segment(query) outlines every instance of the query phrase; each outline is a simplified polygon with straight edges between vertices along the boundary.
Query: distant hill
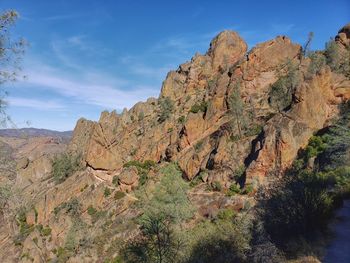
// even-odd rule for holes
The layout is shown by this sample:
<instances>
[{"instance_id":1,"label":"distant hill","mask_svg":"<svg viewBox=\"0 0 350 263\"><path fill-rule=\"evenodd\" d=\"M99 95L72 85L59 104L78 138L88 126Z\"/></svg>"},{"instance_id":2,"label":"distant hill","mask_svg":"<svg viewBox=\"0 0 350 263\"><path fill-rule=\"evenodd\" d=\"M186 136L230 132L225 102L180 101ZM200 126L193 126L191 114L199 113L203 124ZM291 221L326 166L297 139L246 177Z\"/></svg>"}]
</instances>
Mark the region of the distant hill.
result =
<instances>
[{"instance_id":1,"label":"distant hill","mask_svg":"<svg viewBox=\"0 0 350 263\"><path fill-rule=\"evenodd\" d=\"M72 131L63 131L63 132L51 130L44 129L30 128L22 128L20 129L0 129L0 136L13 137L19 138L32 137L42 137L46 136L53 137L58 137L66 139L70 139L72 136Z\"/></svg>"}]
</instances>

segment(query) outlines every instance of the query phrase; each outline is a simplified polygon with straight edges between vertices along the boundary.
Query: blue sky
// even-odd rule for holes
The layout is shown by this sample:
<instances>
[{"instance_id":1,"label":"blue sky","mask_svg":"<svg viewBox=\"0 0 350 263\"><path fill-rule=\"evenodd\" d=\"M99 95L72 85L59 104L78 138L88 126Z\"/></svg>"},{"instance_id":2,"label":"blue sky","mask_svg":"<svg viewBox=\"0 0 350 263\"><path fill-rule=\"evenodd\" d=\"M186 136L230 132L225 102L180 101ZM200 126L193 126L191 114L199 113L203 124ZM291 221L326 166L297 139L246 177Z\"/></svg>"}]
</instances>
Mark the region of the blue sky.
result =
<instances>
[{"instance_id":1,"label":"blue sky","mask_svg":"<svg viewBox=\"0 0 350 263\"><path fill-rule=\"evenodd\" d=\"M19 12L21 17L13 31L13 37L23 36L29 43L22 65L25 79L4 86L10 93L8 98L9 104L8 112L17 126L23 128L28 120L31 127L65 130L73 129L78 118L83 117L94 120L98 119L101 111L117 109L119 111L151 96L157 97L167 72L188 60L197 52L203 53L207 50L210 40L219 32L225 29L235 30L245 39L250 48L257 43L268 40L278 35L288 35L294 42L305 43L308 32L313 31L315 35L312 48L321 49L329 38L334 36L341 27L350 21L350 0L310 1L189 1L166 1L136 0L132 1L64 0L0 0L0 10L15 9Z\"/></svg>"}]
</instances>

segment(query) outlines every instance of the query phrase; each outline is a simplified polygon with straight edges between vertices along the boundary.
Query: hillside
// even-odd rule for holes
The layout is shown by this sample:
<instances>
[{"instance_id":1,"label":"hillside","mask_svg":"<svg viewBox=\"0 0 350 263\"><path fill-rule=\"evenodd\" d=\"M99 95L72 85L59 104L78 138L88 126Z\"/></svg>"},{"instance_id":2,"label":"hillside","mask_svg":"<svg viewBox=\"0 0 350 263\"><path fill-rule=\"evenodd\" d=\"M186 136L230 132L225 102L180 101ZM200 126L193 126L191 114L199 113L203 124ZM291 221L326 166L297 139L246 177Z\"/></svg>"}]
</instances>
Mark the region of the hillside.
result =
<instances>
[{"instance_id":1,"label":"hillside","mask_svg":"<svg viewBox=\"0 0 350 263\"><path fill-rule=\"evenodd\" d=\"M66 131L62 132L44 129L30 128L21 128L19 129L0 129L0 136L9 137L23 138L32 137L58 137L66 139L70 139L72 135L72 131Z\"/></svg>"},{"instance_id":2,"label":"hillside","mask_svg":"<svg viewBox=\"0 0 350 263\"><path fill-rule=\"evenodd\" d=\"M102 112L99 122L79 119L67 147L54 138L35 144L20 145L16 142L5 141L8 158L16 162L16 174L8 175L0 186L1 205L0 216L0 259L4 262L249 262L316 262L323 257L323 233L334 210L350 192L350 115L350 24L343 27L323 51L305 53L302 47L285 36L280 36L247 50L247 45L237 32L223 31L211 41L209 49L204 55L198 54L168 74L162 85L159 97L140 102L124 112ZM29 134L39 134L30 130Z\"/></svg>"}]
</instances>

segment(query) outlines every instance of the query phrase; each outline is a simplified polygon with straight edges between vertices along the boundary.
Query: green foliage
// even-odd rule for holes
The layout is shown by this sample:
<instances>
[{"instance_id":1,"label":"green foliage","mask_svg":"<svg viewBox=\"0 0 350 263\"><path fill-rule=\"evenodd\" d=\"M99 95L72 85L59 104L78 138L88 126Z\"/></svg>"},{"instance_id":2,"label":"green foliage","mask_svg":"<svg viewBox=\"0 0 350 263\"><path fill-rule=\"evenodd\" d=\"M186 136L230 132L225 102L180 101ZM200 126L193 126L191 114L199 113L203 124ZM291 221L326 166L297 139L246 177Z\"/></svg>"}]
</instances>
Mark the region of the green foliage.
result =
<instances>
[{"instance_id":1,"label":"green foliage","mask_svg":"<svg viewBox=\"0 0 350 263\"><path fill-rule=\"evenodd\" d=\"M228 209L224 209L220 210L217 216L218 219L221 220L233 220L235 218L236 214L236 212L234 210L230 209L226 208Z\"/></svg>"},{"instance_id":2,"label":"green foliage","mask_svg":"<svg viewBox=\"0 0 350 263\"><path fill-rule=\"evenodd\" d=\"M80 191L81 192L85 191L89 186L88 184L85 184L84 187L81 188Z\"/></svg>"},{"instance_id":3,"label":"green foliage","mask_svg":"<svg viewBox=\"0 0 350 263\"><path fill-rule=\"evenodd\" d=\"M82 167L81 157L80 155L76 155L74 156L67 153L62 153L64 154L58 155L53 159L52 164L52 174L54 179L56 183L57 184L61 183L76 172L77 171L82 170L83 166Z\"/></svg>"},{"instance_id":4,"label":"green foliage","mask_svg":"<svg viewBox=\"0 0 350 263\"><path fill-rule=\"evenodd\" d=\"M201 150L204 143L204 141L202 140L198 142L197 142L194 147L195 151L198 152Z\"/></svg>"},{"instance_id":5,"label":"green foliage","mask_svg":"<svg viewBox=\"0 0 350 263\"><path fill-rule=\"evenodd\" d=\"M310 243L310 237L315 236L321 231L327 227L333 211L339 201L349 195L350 191L350 173L348 153L350 149L350 130L348 129L350 122L346 117L348 113L343 113L343 116L336 122L334 126L323 130L323 135L317 135L310 138L308 146L301 154L280 184L275 186L269 193L269 197L261 202L261 213L265 228L272 241L288 255L294 255L303 250L306 244ZM315 158L313 166L310 167L308 160L313 157Z\"/></svg>"},{"instance_id":6,"label":"green foliage","mask_svg":"<svg viewBox=\"0 0 350 263\"><path fill-rule=\"evenodd\" d=\"M80 215L81 210L81 206L78 200L79 199L73 198L68 202L66 202L61 204L57 207L54 210L54 214L57 215L61 210L65 210L66 213L76 218Z\"/></svg>"},{"instance_id":7,"label":"green foliage","mask_svg":"<svg viewBox=\"0 0 350 263\"><path fill-rule=\"evenodd\" d=\"M307 40L302 49L302 55L305 56L309 54L310 52L310 48L312 40L313 40L314 34L313 32L309 32Z\"/></svg>"},{"instance_id":8,"label":"green foliage","mask_svg":"<svg viewBox=\"0 0 350 263\"><path fill-rule=\"evenodd\" d=\"M310 77L314 75L319 73L322 68L326 65L326 58L322 53L318 52L312 52L309 54L310 62L307 72L308 76Z\"/></svg>"},{"instance_id":9,"label":"green foliage","mask_svg":"<svg viewBox=\"0 0 350 263\"><path fill-rule=\"evenodd\" d=\"M8 202L12 196L13 194L10 186L6 185L1 185L0 188L0 213L2 210Z\"/></svg>"},{"instance_id":10,"label":"green foliage","mask_svg":"<svg viewBox=\"0 0 350 263\"><path fill-rule=\"evenodd\" d=\"M349 78L350 76L350 49L341 49L339 45L333 40L328 41L326 44L325 54L327 65L329 65L332 70L338 73L343 74Z\"/></svg>"},{"instance_id":11,"label":"green foliage","mask_svg":"<svg viewBox=\"0 0 350 263\"><path fill-rule=\"evenodd\" d=\"M88 213L91 217L92 223L93 223L97 222L100 218L104 217L107 213L106 211L99 211L92 206L90 205L87 210Z\"/></svg>"},{"instance_id":12,"label":"green foliage","mask_svg":"<svg viewBox=\"0 0 350 263\"><path fill-rule=\"evenodd\" d=\"M112 182L114 185L118 185L119 179L120 178L116 175L117 176L113 176Z\"/></svg>"},{"instance_id":13,"label":"green foliage","mask_svg":"<svg viewBox=\"0 0 350 263\"><path fill-rule=\"evenodd\" d=\"M289 107L292 101L292 96L296 88L300 84L300 79L298 71L298 66L294 64L289 60L286 64L282 66L282 69L280 69L279 76L278 80L273 84L272 83L271 89L269 93L269 102L271 106L275 108L279 111L282 111Z\"/></svg>"},{"instance_id":14,"label":"green foliage","mask_svg":"<svg viewBox=\"0 0 350 263\"><path fill-rule=\"evenodd\" d=\"M203 101L199 103L196 103L191 107L190 112L195 113L201 112L205 113L207 111L208 103L205 101Z\"/></svg>"},{"instance_id":15,"label":"green foliage","mask_svg":"<svg viewBox=\"0 0 350 263\"><path fill-rule=\"evenodd\" d=\"M231 112L234 117L234 122L238 130L239 134L239 138L241 138L243 134L243 130L246 122L244 115L244 104L241 98L240 83L241 82L236 82L232 93L229 99L229 107Z\"/></svg>"},{"instance_id":16,"label":"green foliage","mask_svg":"<svg viewBox=\"0 0 350 263\"><path fill-rule=\"evenodd\" d=\"M95 215L97 213L97 209L96 209L92 206L90 205L87 210L88 214L91 216Z\"/></svg>"},{"instance_id":17,"label":"green foliage","mask_svg":"<svg viewBox=\"0 0 350 263\"><path fill-rule=\"evenodd\" d=\"M7 103L4 99L5 96L7 96L7 92L1 89L1 85L8 81L15 81L18 77L18 73L20 70L20 61L23 54L26 44L23 39L15 40L12 38L10 33L16 22L19 16L17 12L13 10L9 10L1 12L0 17L0 66L1 64L0 73L0 126L6 126L7 122L10 121L10 117L6 113L6 109Z\"/></svg>"},{"instance_id":18,"label":"green foliage","mask_svg":"<svg viewBox=\"0 0 350 263\"><path fill-rule=\"evenodd\" d=\"M132 161L130 161L124 164L123 167L129 167L134 166L134 167L142 169L147 170L149 171L150 169L156 165L157 164L153 161L149 160L143 161L145 162L141 162L134 160Z\"/></svg>"},{"instance_id":19,"label":"green foliage","mask_svg":"<svg viewBox=\"0 0 350 263\"><path fill-rule=\"evenodd\" d=\"M178 123L183 124L184 124L186 119L185 116L180 116L178 119Z\"/></svg>"},{"instance_id":20,"label":"green foliage","mask_svg":"<svg viewBox=\"0 0 350 263\"><path fill-rule=\"evenodd\" d=\"M118 256L110 260L105 260L104 263L121 263L125 262L122 258L121 256Z\"/></svg>"},{"instance_id":21,"label":"green foliage","mask_svg":"<svg viewBox=\"0 0 350 263\"><path fill-rule=\"evenodd\" d=\"M152 217L152 215L163 215L168 218L173 222L180 222L184 220L190 219L193 215L194 210L187 196L187 191L189 190L189 186L182 178L182 174L177 165L173 163L171 163L161 169L160 171L163 175L160 180L159 184L156 185L153 196L148 200L146 200L146 204L144 204L145 216Z\"/></svg>"},{"instance_id":22,"label":"green foliage","mask_svg":"<svg viewBox=\"0 0 350 263\"><path fill-rule=\"evenodd\" d=\"M124 164L123 167L136 167L138 171L139 180L139 184L142 186L143 185L147 182L148 178L148 174L151 169L156 166L156 163L154 161L148 160L143 161L145 162L141 162L134 160L132 161L130 161Z\"/></svg>"},{"instance_id":23,"label":"green foliage","mask_svg":"<svg viewBox=\"0 0 350 263\"><path fill-rule=\"evenodd\" d=\"M45 227L41 224L39 224L35 227L37 228L39 232L42 237L46 237L51 235L52 229L48 226Z\"/></svg>"},{"instance_id":24,"label":"green foliage","mask_svg":"<svg viewBox=\"0 0 350 263\"><path fill-rule=\"evenodd\" d=\"M141 111L138 116L138 120L141 121L144 119L144 113L145 112Z\"/></svg>"},{"instance_id":25,"label":"green foliage","mask_svg":"<svg viewBox=\"0 0 350 263\"><path fill-rule=\"evenodd\" d=\"M104 192L104 197L106 197L106 198L110 196L111 194L111 189L107 187L105 187Z\"/></svg>"},{"instance_id":26,"label":"green foliage","mask_svg":"<svg viewBox=\"0 0 350 263\"><path fill-rule=\"evenodd\" d=\"M244 178L245 170L245 166L243 165L241 165L234 171L233 176L236 182L238 182L242 181L243 176Z\"/></svg>"},{"instance_id":27,"label":"green foliage","mask_svg":"<svg viewBox=\"0 0 350 263\"><path fill-rule=\"evenodd\" d=\"M172 100L169 97L159 98L160 112L158 118L158 122L161 123L165 121L165 120L169 118L172 113L174 109L174 104Z\"/></svg>"},{"instance_id":28,"label":"green foliage","mask_svg":"<svg viewBox=\"0 0 350 263\"><path fill-rule=\"evenodd\" d=\"M133 240L125 247L123 252L126 262L147 262L152 263L154 262L159 263L176 262L182 245L181 240L176 235L172 227L171 222L168 218L161 214L159 215L154 215L143 217L141 224L141 234Z\"/></svg>"},{"instance_id":29,"label":"green foliage","mask_svg":"<svg viewBox=\"0 0 350 263\"><path fill-rule=\"evenodd\" d=\"M58 247L55 252L57 259L58 262L67 262L67 260L77 254L84 244L85 243L84 234L84 232L86 236L86 226L81 220L76 218L77 219L74 219L72 224L67 233L63 247Z\"/></svg>"},{"instance_id":30,"label":"green foliage","mask_svg":"<svg viewBox=\"0 0 350 263\"><path fill-rule=\"evenodd\" d=\"M238 184L234 183L232 183L229 188L229 191L227 193L228 196L231 196L236 194L240 194L241 192L241 190Z\"/></svg>"},{"instance_id":31,"label":"green foliage","mask_svg":"<svg viewBox=\"0 0 350 263\"><path fill-rule=\"evenodd\" d=\"M265 226L267 231L277 245L287 250L288 242L309 234L318 229L325 227L325 224L330 215L332 204L332 198L328 195L326 190L323 186L324 180L315 175L305 180L301 179L300 177L287 182L284 187L275 189L271 192L271 196L263 209Z\"/></svg>"},{"instance_id":32,"label":"green foliage","mask_svg":"<svg viewBox=\"0 0 350 263\"><path fill-rule=\"evenodd\" d=\"M122 199L126 194L124 192L120 191L116 191L114 195L114 199L117 200Z\"/></svg>"},{"instance_id":33,"label":"green foliage","mask_svg":"<svg viewBox=\"0 0 350 263\"><path fill-rule=\"evenodd\" d=\"M245 185L245 186L242 192L244 194L249 194L253 192L254 190L254 189L253 185Z\"/></svg>"},{"instance_id":34,"label":"green foliage","mask_svg":"<svg viewBox=\"0 0 350 263\"><path fill-rule=\"evenodd\" d=\"M258 135L262 132L263 128L263 126L258 124L254 124L249 127L244 128L246 129L244 133L244 135L248 137L250 136L254 136Z\"/></svg>"},{"instance_id":35,"label":"green foliage","mask_svg":"<svg viewBox=\"0 0 350 263\"><path fill-rule=\"evenodd\" d=\"M218 181L214 181L211 185L211 187L213 191L218 191L219 193L222 189L222 186L220 182Z\"/></svg>"},{"instance_id":36,"label":"green foliage","mask_svg":"<svg viewBox=\"0 0 350 263\"><path fill-rule=\"evenodd\" d=\"M309 160L311 158L316 156L325 150L327 146L328 137L326 136L312 136L309 141L309 143L305 150L305 156L306 160Z\"/></svg>"},{"instance_id":37,"label":"green foliage","mask_svg":"<svg viewBox=\"0 0 350 263\"><path fill-rule=\"evenodd\" d=\"M203 182L203 178L207 176L208 174L209 173L205 170L203 171L201 171L195 178L191 180L190 185L190 187L194 187L198 185Z\"/></svg>"},{"instance_id":38,"label":"green foliage","mask_svg":"<svg viewBox=\"0 0 350 263\"><path fill-rule=\"evenodd\" d=\"M22 208L18 214L17 214L16 218L16 222L19 227L19 234L15 236L14 241L15 245L21 245L28 236L34 229L34 227L33 225L29 225L26 220L26 211L23 209Z\"/></svg>"},{"instance_id":39,"label":"green foliage","mask_svg":"<svg viewBox=\"0 0 350 263\"><path fill-rule=\"evenodd\" d=\"M246 262L247 258L246 256L250 250L250 242L252 238L251 233L251 226L252 220L245 215L237 216L227 210L225 212L219 213L221 217L212 222L206 221L196 225L195 228L188 232L188 255L184 261L187 263L209 263L214 262L219 263Z\"/></svg>"}]
</instances>

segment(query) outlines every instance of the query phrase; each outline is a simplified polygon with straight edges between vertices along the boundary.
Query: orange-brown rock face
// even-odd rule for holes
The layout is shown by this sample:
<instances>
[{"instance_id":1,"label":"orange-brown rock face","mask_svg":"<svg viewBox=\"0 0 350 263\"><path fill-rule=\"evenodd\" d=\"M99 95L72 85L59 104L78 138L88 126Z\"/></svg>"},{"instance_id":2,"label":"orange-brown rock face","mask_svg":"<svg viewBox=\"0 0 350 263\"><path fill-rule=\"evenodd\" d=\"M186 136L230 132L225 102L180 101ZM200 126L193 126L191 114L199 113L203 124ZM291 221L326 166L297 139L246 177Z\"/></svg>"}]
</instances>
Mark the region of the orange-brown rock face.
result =
<instances>
[{"instance_id":1,"label":"orange-brown rock face","mask_svg":"<svg viewBox=\"0 0 350 263\"><path fill-rule=\"evenodd\" d=\"M303 76L307 69L309 60L300 60L301 46L293 43L286 36L279 36L272 40L259 44L246 55L247 45L236 32L224 31L212 40L208 52L204 55L196 54L191 61L183 64L175 71L170 71L163 83L159 99L152 98L145 102L139 103L129 110L120 114L104 112L98 122L89 124L87 129L79 120L72 144L79 145L86 154L86 163L94 169L119 172L125 163L132 160L176 161L189 180L202 171L209 169L209 180L220 180L225 186L229 186L234 171L245 165L248 181L254 178L263 178L272 171L278 169L282 170L290 165L300 148L305 146L312 133L326 125L330 119L336 116L338 105L350 98L349 81L344 76L332 73L326 68L319 74L306 81ZM271 86L277 80L287 61L296 64L302 80L294 92L293 101L288 110L280 112L269 104ZM245 136L239 136L239 129L236 124L239 116L235 116L230 108L230 97L239 82L245 118L250 118ZM336 40L344 45L348 45L349 31L348 25L340 30ZM248 131L258 126L264 127L261 134ZM90 131L79 139L74 138L81 134L80 130ZM168 117L161 119L165 112ZM164 101L172 105L164 106Z\"/></svg>"},{"instance_id":2,"label":"orange-brown rock face","mask_svg":"<svg viewBox=\"0 0 350 263\"><path fill-rule=\"evenodd\" d=\"M339 42L346 47L350 47L350 23L349 23L343 27L343 28L339 30L338 34L335 39Z\"/></svg>"},{"instance_id":3,"label":"orange-brown rock face","mask_svg":"<svg viewBox=\"0 0 350 263\"><path fill-rule=\"evenodd\" d=\"M264 136L260 142L260 147L256 150L257 158L251 163L246 172L248 179L256 178L262 179L270 172L274 171L280 173L290 166L296 156L299 149L305 147L314 132L326 126L331 119L338 113L338 105L342 102L346 100L347 92L340 94L340 91L336 88L342 83L347 82L347 91L350 89L350 82L344 78L340 78L328 69L322 72L311 80L300 85L295 93L295 97L296 103L294 103L290 111L284 114L278 114L268 122L264 128Z\"/></svg>"}]
</instances>

